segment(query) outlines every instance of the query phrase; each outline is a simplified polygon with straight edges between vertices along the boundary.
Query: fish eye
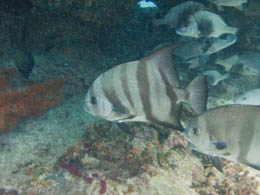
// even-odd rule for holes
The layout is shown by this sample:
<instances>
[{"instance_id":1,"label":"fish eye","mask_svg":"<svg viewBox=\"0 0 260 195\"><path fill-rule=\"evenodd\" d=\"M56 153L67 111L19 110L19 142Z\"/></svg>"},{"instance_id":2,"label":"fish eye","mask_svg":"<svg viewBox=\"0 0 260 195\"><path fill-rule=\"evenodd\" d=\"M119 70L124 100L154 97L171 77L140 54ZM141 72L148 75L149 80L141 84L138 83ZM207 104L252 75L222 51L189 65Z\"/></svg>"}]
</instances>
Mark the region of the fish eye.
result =
<instances>
[{"instance_id":1,"label":"fish eye","mask_svg":"<svg viewBox=\"0 0 260 195\"><path fill-rule=\"evenodd\" d=\"M97 98L94 96L92 96L91 98L91 102L90 100L91 104L96 104L97 102Z\"/></svg>"},{"instance_id":2,"label":"fish eye","mask_svg":"<svg viewBox=\"0 0 260 195\"><path fill-rule=\"evenodd\" d=\"M192 127L192 131L194 135L199 135L199 131L198 128L194 127L193 129Z\"/></svg>"}]
</instances>

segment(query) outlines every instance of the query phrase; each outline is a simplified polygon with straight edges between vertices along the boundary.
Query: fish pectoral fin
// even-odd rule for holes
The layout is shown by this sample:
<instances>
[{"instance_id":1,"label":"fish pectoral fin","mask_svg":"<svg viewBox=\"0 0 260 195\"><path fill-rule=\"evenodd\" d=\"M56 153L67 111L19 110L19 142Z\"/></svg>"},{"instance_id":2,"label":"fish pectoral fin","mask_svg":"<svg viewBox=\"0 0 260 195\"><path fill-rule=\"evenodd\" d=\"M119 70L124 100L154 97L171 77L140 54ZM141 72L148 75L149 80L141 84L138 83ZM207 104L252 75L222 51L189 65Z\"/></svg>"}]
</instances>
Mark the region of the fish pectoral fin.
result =
<instances>
[{"instance_id":1,"label":"fish pectoral fin","mask_svg":"<svg viewBox=\"0 0 260 195\"><path fill-rule=\"evenodd\" d=\"M215 142L214 144L216 148L216 149L221 150L223 150L227 148L228 147L228 143L226 142Z\"/></svg>"},{"instance_id":2,"label":"fish pectoral fin","mask_svg":"<svg viewBox=\"0 0 260 195\"><path fill-rule=\"evenodd\" d=\"M128 114L122 110L121 110L118 108L114 106L113 105L113 110L112 108L113 112L114 112L120 115L121 115Z\"/></svg>"}]
</instances>

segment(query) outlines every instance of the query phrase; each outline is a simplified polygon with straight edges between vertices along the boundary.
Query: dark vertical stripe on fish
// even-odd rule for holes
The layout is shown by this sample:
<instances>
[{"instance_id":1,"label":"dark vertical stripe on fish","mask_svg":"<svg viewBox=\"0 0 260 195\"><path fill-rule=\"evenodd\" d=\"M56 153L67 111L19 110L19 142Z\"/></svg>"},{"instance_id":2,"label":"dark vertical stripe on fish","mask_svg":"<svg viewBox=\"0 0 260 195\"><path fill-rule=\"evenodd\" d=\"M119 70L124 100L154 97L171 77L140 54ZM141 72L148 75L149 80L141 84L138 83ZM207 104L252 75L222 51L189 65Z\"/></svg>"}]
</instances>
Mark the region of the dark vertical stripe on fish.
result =
<instances>
[{"instance_id":1,"label":"dark vertical stripe on fish","mask_svg":"<svg viewBox=\"0 0 260 195\"><path fill-rule=\"evenodd\" d=\"M151 105L150 98L150 87L148 75L147 65L144 61L140 60L141 61L137 64L136 77L137 81L137 85L139 92L139 93L143 107L143 109L146 119L150 121L154 118L152 115Z\"/></svg>"},{"instance_id":2,"label":"dark vertical stripe on fish","mask_svg":"<svg viewBox=\"0 0 260 195\"><path fill-rule=\"evenodd\" d=\"M174 125L181 127L180 122L179 124L179 119L180 109L181 105L176 105L177 97L174 91L174 88L170 83L166 75L163 71L159 69L159 72L162 79L164 83L166 91L166 93L171 102L171 106L170 115L172 118Z\"/></svg>"},{"instance_id":3,"label":"dark vertical stripe on fish","mask_svg":"<svg viewBox=\"0 0 260 195\"><path fill-rule=\"evenodd\" d=\"M113 72L112 75L106 75L106 72L101 82L102 82L102 89L106 98L112 103L113 107L117 109L120 113L124 114L128 114L129 112L129 111L121 102L115 91L115 89L113 85L111 87L111 82L108 82L109 79L110 81L113 77Z\"/></svg>"},{"instance_id":4,"label":"dark vertical stripe on fish","mask_svg":"<svg viewBox=\"0 0 260 195\"><path fill-rule=\"evenodd\" d=\"M161 121L157 119L153 116L152 111L150 95L150 85L148 75L147 65L145 62L141 61L140 61L137 66L137 71L136 75L137 79L137 84L139 91L140 96L143 107L143 110L148 121L156 123L164 126L167 127L180 130L183 131L182 127L179 124L179 122L175 122L178 124L172 124L167 122ZM175 108L172 108L174 109L170 111L175 111ZM175 99L176 101L176 97L175 95ZM174 114L173 112L173 116L175 116Z\"/></svg>"},{"instance_id":5,"label":"dark vertical stripe on fish","mask_svg":"<svg viewBox=\"0 0 260 195\"><path fill-rule=\"evenodd\" d=\"M247 164L251 163L247 161L246 157L250 149L251 144L253 139L254 133L255 123L253 123L245 122L247 121L245 118L245 121L243 128L242 126L241 128L239 136L239 143L238 141L239 146L239 150L238 161ZM252 114L249 115L251 116L248 116L249 113L247 113L247 118L248 117L250 117L250 121L256 121L256 115ZM242 144L245 142L247 142L247 144Z\"/></svg>"},{"instance_id":6,"label":"dark vertical stripe on fish","mask_svg":"<svg viewBox=\"0 0 260 195\"><path fill-rule=\"evenodd\" d=\"M134 108L134 104L132 100L130 91L128 83L127 71L127 67L126 66L122 66L120 70L120 79L123 89L123 91L126 97L130 104L131 104L132 108Z\"/></svg>"}]
</instances>

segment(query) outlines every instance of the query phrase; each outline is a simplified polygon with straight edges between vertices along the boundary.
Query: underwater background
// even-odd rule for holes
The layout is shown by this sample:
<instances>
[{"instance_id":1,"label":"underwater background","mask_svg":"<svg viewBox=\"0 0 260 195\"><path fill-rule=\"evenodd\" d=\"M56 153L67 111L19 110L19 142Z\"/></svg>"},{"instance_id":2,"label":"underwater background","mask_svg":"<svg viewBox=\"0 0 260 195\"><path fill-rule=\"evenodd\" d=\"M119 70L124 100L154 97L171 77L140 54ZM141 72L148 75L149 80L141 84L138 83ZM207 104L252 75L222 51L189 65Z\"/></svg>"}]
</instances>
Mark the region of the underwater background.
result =
<instances>
[{"instance_id":1,"label":"underwater background","mask_svg":"<svg viewBox=\"0 0 260 195\"><path fill-rule=\"evenodd\" d=\"M164 17L171 8L185 2L184 0L153 0L154 4L144 5L136 0L1 0L0 5L0 163L0 195L53 195L65 195L126 194L158 195L235 194L233 195L260 194L259 182L260 178L259 171L241 164L222 159L222 173L213 166L208 156L191 150L187 141L179 132L156 124L132 123L122 126L116 123L96 118L84 111L84 100L89 87L98 76L116 65L140 59L148 55L156 48L160 48L166 45L198 40L191 38L186 38L176 33L175 29L165 25L153 25L155 20ZM250 0L240 9L231 6L219 8L209 0L199 0L209 11L219 15L229 25L238 28L235 42L212 53L205 55L202 65L193 64L193 57L188 57L191 47L185 48L172 57L182 87L186 86L198 74L208 75L208 109L236 101L236 98L248 91L259 88L260 56L260 0ZM181 122L184 128L195 115L191 108L185 104L181 116ZM225 60L235 55L239 55L239 61L236 57L229 60ZM200 46L204 40L194 43ZM253 54L243 53L243 51L255 52ZM260 98L260 93L252 98ZM204 57L205 51L202 47L202 52ZM212 45L207 45L207 49Z\"/></svg>"}]
</instances>

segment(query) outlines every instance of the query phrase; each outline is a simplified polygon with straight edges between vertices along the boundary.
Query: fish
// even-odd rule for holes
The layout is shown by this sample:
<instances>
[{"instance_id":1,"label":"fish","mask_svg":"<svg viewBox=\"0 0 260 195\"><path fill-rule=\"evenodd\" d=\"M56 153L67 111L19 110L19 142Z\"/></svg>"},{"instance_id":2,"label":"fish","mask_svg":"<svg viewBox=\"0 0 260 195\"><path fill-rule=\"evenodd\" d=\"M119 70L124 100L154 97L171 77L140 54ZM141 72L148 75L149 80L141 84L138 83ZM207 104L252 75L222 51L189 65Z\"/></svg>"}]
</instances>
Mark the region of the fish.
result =
<instances>
[{"instance_id":1,"label":"fish","mask_svg":"<svg viewBox=\"0 0 260 195\"><path fill-rule=\"evenodd\" d=\"M204 45L206 45L202 43L202 40L190 40L192 41L188 41L188 42L177 47L176 48L173 52L174 55L180 58L183 62L188 61L193 58L199 56L203 55L205 51L204 50Z\"/></svg>"},{"instance_id":2,"label":"fish","mask_svg":"<svg viewBox=\"0 0 260 195\"><path fill-rule=\"evenodd\" d=\"M237 36L233 34L228 34L224 35L220 36L222 37L214 38L210 38L208 42L208 46L205 50L204 54L208 55L213 54L230 46L234 44L237 40Z\"/></svg>"},{"instance_id":3,"label":"fish","mask_svg":"<svg viewBox=\"0 0 260 195\"><path fill-rule=\"evenodd\" d=\"M216 59L215 63L220 65L224 67L225 71L229 72L232 68L233 67L238 64L239 64L240 60L239 56L236 54L234 55L233 55L227 58L223 59L220 58Z\"/></svg>"},{"instance_id":4,"label":"fish","mask_svg":"<svg viewBox=\"0 0 260 195\"><path fill-rule=\"evenodd\" d=\"M243 94L233 100L233 104L237 104L250 105L260 105L260 89L258 88L259 89L254 89L250 90Z\"/></svg>"},{"instance_id":5,"label":"fish","mask_svg":"<svg viewBox=\"0 0 260 195\"><path fill-rule=\"evenodd\" d=\"M240 64L243 64L244 74L247 75L258 75L260 71L260 52L255 51L251 51L243 50L239 55L240 60Z\"/></svg>"},{"instance_id":6,"label":"fish","mask_svg":"<svg viewBox=\"0 0 260 195\"><path fill-rule=\"evenodd\" d=\"M214 86L218 85L218 83L228 78L229 78L229 73L224 74L220 74L217 70L207 70L209 71L205 71L203 74L207 76L207 80L209 85L213 85Z\"/></svg>"},{"instance_id":7,"label":"fish","mask_svg":"<svg viewBox=\"0 0 260 195\"><path fill-rule=\"evenodd\" d=\"M234 104L232 105L225 105L207 111L197 116L191 120L184 133L186 138L195 149L200 152L208 155L221 157L231 161L238 162L260 170L260 157L259 153L260 147L260 106Z\"/></svg>"},{"instance_id":8,"label":"fish","mask_svg":"<svg viewBox=\"0 0 260 195\"><path fill-rule=\"evenodd\" d=\"M199 11L193 14L188 17L188 21L183 23L185 24L176 29L176 32L178 35L192 37L196 38L203 37L218 37L225 33L230 34L236 34L239 28L228 26L220 16L214 13L207 11L202 10L204 11Z\"/></svg>"},{"instance_id":9,"label":"fish","mask_svg":"<svg viewBox=\"0 0 260 195\"><path fill-rule=\"evenodd\" d=\"M173 54L181 59L184 63L188 63L194 65L192 66L197 66L201 65L202 66L206 64L209 58L209 55L213 54L217 52L230 46L236 42L237 38L237 36L232 34L227 34L229 35L219 37L217 38L210 38L202 39L204 38L193 40L192 40L181 45L174 50ZM196 60L194 60L195 57L200 57Z\"/></svg>"},{"instance_id":10,"label":"fish","mask_svg":"<svg viewBox=\"0 0 260 195\"><path fill-rule=\"evenodd\" d=\"M228 101L229 104L235 104L252 105L260 105L260 81L259 83L260 79L260 73L259 72L258 78L258 82L257 87L256 89L252 89L237 97Z\"/></svg>"},{"instance_id":11,"label":"fish","mask_svg":"<svg viewBox=\"0 0 260 195\"><path fill-rule=\"evenodd\" d=\"M243 10L243 4L246 4L247 2L247 0L206 0L209 1L211 3L215 4L221 11L222 7L222 6L233 7L234 7L240 10Z\"/></svg>"},{"instance_id":12,"label":"fish","mask_svg":"<svg viewBox=\"0 0 260 195\"><path fill-rule=\"evenodd\" d=\"M173 65L173 60L171 56L174 46L167 46L152 52L150 55L135 61L120 64L99 75L87 91L84 107L85 111L91 115L106 120L118 122L129 122L134 121L159 124L179 130L183 130L180 123L179 116L181 108L181 102L185 102L189 103L196 113L201 113L206 109L207 99L207 88L206 77L202 75L195 77L185 89L181 89L178 76Z\"/></svg>"},{"instance_id":13,"label":"fish","mask_svg":"<svg viewBox=\"0 0 260 195\"><path fill-rule=\"evenodd\" d=\"M166 25L171 29L176 28L178 24L183 18L184 17L195 12L204 8L206 7L202 4L194 1L186 1L182 3L177 5L177 6L171 8L163 18L159 19L154 19L153 21L153 25L155 26Z\"/></svg>"},{"instance_id":14,"label":"fish","mask_svg":"<svg viewBox=\"0 0 260 195\"><path fill-rule=\"evenodd\" d=\"M237 54L233 55L232 56L225 59L217 59L215 63L221 65L225 68L226 71L230 71L231 69L237 65L242 65L243 67L243 69L242 74L248 76L255 75L253 76L258 76L258 75L260 72L260 63L259 65L260 57L260 52L255 51L243 50L241 52L240 50Z\"/></svg>"}]
</instances>

